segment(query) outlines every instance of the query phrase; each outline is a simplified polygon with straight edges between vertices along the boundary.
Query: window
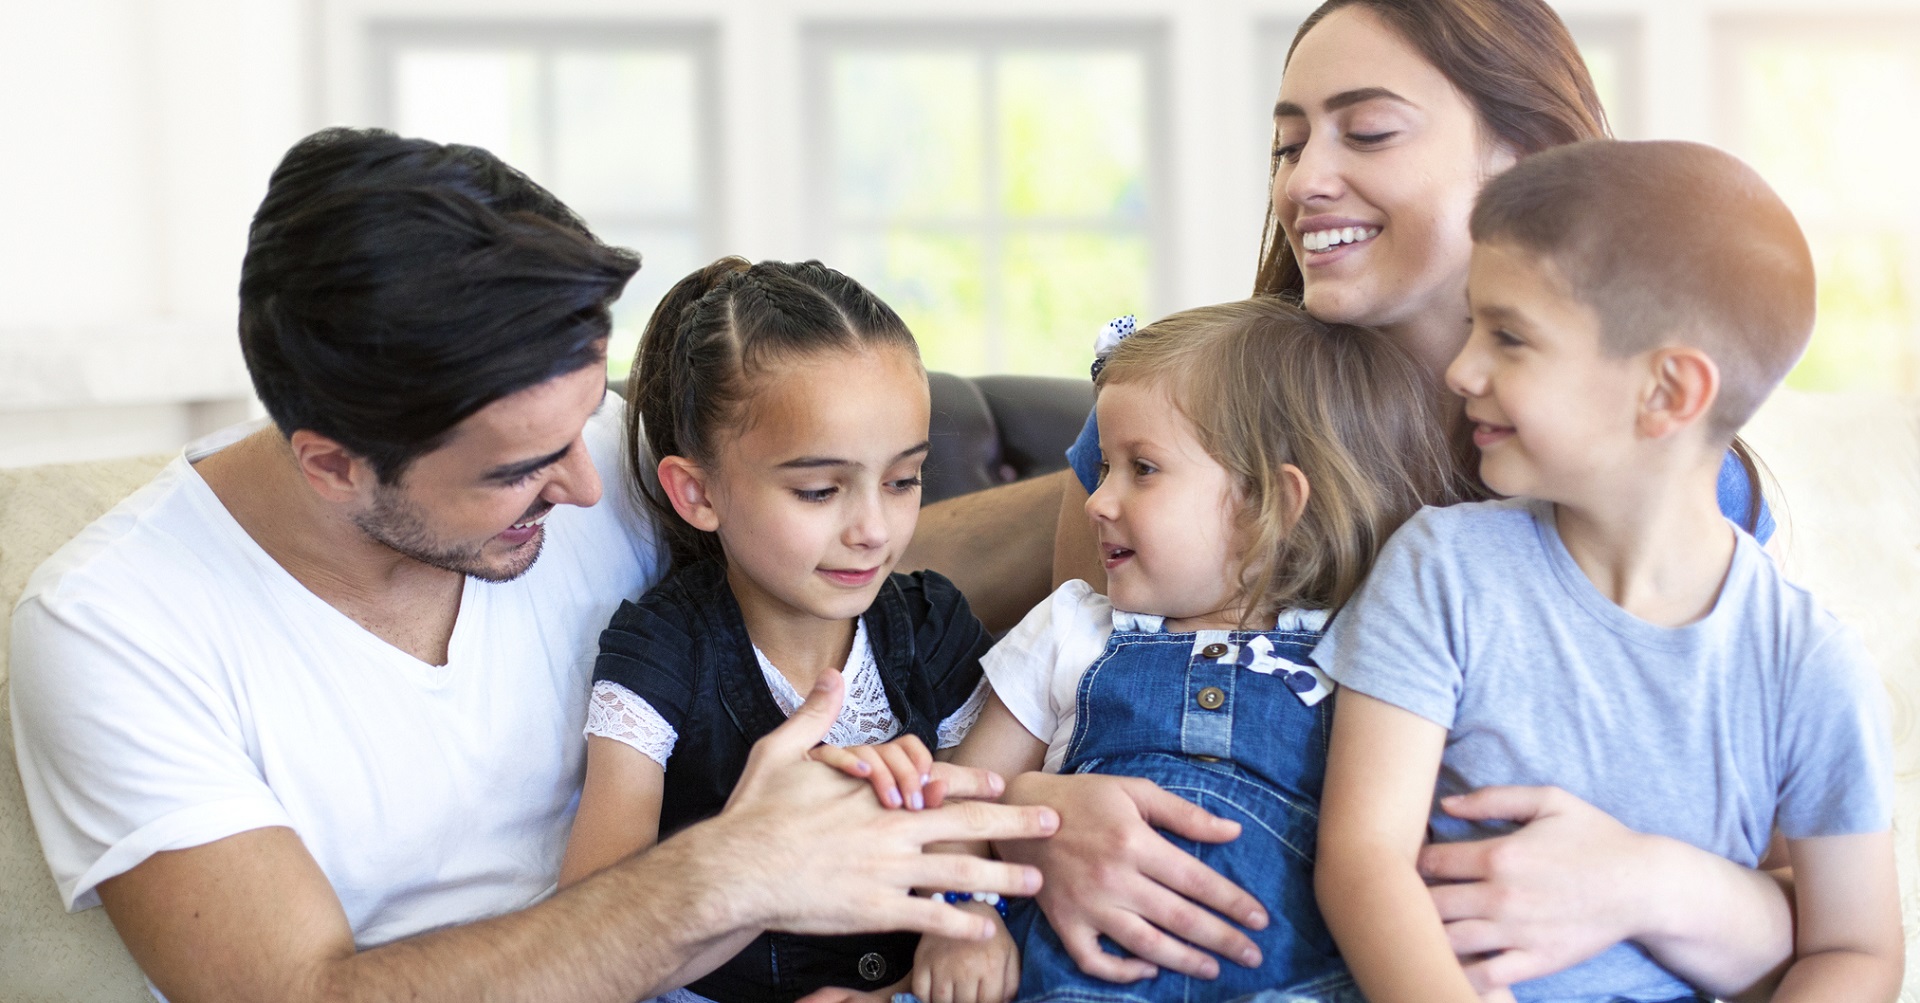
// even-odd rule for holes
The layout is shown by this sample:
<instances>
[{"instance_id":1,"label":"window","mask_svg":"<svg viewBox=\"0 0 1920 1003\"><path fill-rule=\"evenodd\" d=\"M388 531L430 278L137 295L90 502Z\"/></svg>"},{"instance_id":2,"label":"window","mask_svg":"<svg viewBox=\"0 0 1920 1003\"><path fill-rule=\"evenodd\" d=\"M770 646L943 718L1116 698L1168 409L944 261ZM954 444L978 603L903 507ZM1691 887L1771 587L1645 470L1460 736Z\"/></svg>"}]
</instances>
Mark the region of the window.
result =
<instances>
[{"instance_id":1,"label":"window","mask_svg":"<svg viewBox=\"0 0 1920 1003\"><path fill-rule=\"evenodd\" d=\"M562 26L411 23L375 25L376 94L384 100L384 122L403 134L486 147L546 187L586 219L602 240L641 251L646 262L615 309L615 334L609 349L610 374L624 377L647 317L671 283L715 256L717 204L712 33L698 28L573 24Z\"/></svg>"},{"instance_id":2,"label":"window","mask_svg":"<svg viewBox=\"0 0 1920 1003\"><path fill-rule=\"evenodd\" d=\"M1059 30L934 27L819 26L808 35L810 136L818 137L811 159L812 241L828 262L869 285L902 315L918 338L928 368L960 372L1085 373L1096 328L1117 313L1153 314L1163 301L1157 278L1166 271L1157 192L1165 174L1156 159L1165 142L1158 102L1165 83L1157 32L1151 28L1092 24Z\"/></svg>"},{"instance_id":3,"label":"window","mask_svg":"<svg viewBox=\"0 0 1920 1003\"><path fill-rule=\"evenodd\" d=\"M1920 19L1823 18L1815 22L1780 18L1723 21L1721 120L1731 129L1725 144L1753 165L1791 206L1810 242L1819 284L1817 325L1807 354L1787 382L1809 391L1859 389L1910 393L1920 389L1920 199L1920 139L1912 125L1920 120Z\"/></svg>"}]
</instances>

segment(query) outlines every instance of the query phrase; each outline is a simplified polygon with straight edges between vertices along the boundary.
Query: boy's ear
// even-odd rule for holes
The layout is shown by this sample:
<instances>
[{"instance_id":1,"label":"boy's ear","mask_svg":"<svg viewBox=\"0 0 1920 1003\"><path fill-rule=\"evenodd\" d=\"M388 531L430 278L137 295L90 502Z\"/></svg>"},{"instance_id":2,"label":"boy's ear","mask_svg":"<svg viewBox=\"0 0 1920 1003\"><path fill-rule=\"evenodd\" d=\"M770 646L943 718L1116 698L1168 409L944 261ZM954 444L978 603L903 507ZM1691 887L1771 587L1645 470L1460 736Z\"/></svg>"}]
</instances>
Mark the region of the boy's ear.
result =
<instances>
[{"instance_id":1,"label":"boy's ear","mask_svg":"<svg viewBox=\"0 0 1920 1003\"><path fill-rule=\"evenodd\" d=\"M710 493L707 472L696 462L681 456L667 456L658 463L657 472L662 489L678 515L690 525L704 532L713 532L719 528L720 521Z\"/></svg>"},{"instance_id":2,"label":"boy's ear","mask_svg":"<svg viewBox=\"0 0 1920 1003\"><path fill-rule=\"evenodd\" d=\"M1707 354L1693 347L1673 346L1655 350L1650 357L1648 389L1641 406L1638 423L1640 433L1647 438L1664 438L1696 424L1708 414L1717 398L1720 387L1720 377L1717 366Z\"/></svg>"},{"instance_id":3,"label":"boy's ear","mask_svg":"<svg viewBox=\"0 0 1920 1003\"><path fill-rule=\"evenodd\" d=\"M288 438L288 445L296 466L305 482L323 499L337 503L352 503L378 485L378 477L369 462L351 452L338 441L308 429L298 429Z\"/></svg>"}]
</instances>

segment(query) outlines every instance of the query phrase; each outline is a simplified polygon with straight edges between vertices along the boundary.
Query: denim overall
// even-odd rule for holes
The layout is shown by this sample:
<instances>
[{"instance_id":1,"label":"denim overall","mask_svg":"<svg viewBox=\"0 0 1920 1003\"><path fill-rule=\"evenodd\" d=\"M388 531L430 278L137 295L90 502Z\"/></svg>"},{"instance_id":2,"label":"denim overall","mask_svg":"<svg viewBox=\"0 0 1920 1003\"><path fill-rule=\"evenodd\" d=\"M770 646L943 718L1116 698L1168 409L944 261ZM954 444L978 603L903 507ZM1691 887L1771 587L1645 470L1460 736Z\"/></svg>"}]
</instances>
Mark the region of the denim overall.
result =
<instances>
[{"instance_id":1,"label":"denim overall","mask_svg":"<svg viewBox=\"0 0 1920 1003\"><path fill-rule=\"evenodd\" d=\"M1313 884L1317 824L1332 711L1331 686L1307 661L1324 621L1316 614L1289 614L1275 631L1164 632L1159 618L1116 611L1108 645L1081 677L1077 694L1077 721L1061 771L1143 777L1219 816L1241 823L1241 836L1226 844L1197 843L1163 832L1171 841L1253 895L1270 913L1267 929L1247 932L1263 953L1263 965L1251 970L1222 958L1218 979L1202 980L1166 970L1153 979L1120 986L1082 974L1032 900L1015 901L1009 925L1022 952L1022 976L1017 999L1141 1003L1217 1003L1283 988L1311 998L1341 998L1353 992L1349 977L1317 908Z\"/></svg>"}]
</instances>

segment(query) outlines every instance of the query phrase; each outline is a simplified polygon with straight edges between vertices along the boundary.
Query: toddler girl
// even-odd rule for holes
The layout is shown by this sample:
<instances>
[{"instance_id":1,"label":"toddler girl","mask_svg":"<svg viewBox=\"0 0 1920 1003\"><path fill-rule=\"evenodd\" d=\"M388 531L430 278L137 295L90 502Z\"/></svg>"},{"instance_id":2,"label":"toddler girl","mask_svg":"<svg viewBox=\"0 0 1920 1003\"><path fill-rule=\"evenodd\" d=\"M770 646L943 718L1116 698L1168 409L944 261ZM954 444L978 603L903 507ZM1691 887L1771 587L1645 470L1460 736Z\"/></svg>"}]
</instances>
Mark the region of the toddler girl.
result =
<instances>
[{"instance_id":1,"label":"toddler girl","mask_svg":"<svg viewBox=\"0 0 1920 1003\"><path fill-rule=\"evenodd\" d=\"M624 603L602 635L589 713L587 776L560 879L565 886L721 811L753 744L793 712L822 672L844 671L847 695L829 743L867 746L868 773L886 802L917 808L939 791L921 789L930 763L926 749L957 743L985 700L979 661L990 640L953 584L935 573L890 574L916 527L929 423L929 392L913 338L895 313L852 279L822 266L725 258L680 281L648 322L629 387L628 462L672 549L669 575L642 598ZM872 991L900 981L911 963L917 935L818 937L770 933L716 946L689 969L718 968L688 986L691 993L727 1003L784 1003L828 984Z\"/></svg>"},{"instance_id":2,"label":"toddler girl","mask_svg":"<svg viewBox=\"0 0 1920 1003\"><path fill-rule=\"evenodd\" d=\"M1116 985L1083 975L1032 903L1017 903L1008 923L1023 952L1018 993L1022 999L1224 1001L1276 986L1321 993L1336 991L1346 976L1314 903L1312 878L1317 808L1325 764L1330 686L1307 659L1329 615L1354 592L1386 537L1423 504L1445 504L1465 496L1467 486L1451 478L1441 393L1421 367L1386 337L1371 330L1321 323L1278 298L1260 298L1177 313L1121 341L1096 374L1103 479L1085 506L1097 529L1109 595L1071 580L1025 618L984 660L993 696L953 760L1008 775L1038 769L1142 776L1243 827L1238 840L1182 847L1262 900L1271 923L1253 935L1265 958L1259 969L1228 967L1212 982L1169 972L1141 984Z\"/></svg>"}]
</instances>

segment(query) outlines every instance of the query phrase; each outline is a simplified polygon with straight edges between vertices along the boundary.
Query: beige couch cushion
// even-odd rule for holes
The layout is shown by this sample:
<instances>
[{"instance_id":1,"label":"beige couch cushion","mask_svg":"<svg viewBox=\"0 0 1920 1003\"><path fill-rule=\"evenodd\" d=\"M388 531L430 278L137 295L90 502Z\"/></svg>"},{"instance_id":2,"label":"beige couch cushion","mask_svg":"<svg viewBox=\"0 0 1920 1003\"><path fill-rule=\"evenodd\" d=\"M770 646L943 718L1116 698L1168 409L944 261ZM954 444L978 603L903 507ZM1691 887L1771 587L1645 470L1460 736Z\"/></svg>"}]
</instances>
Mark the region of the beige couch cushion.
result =
<instances>
[{"instance_id":1,"label":"beige couch cushion","mask_svg":"<svg viewBox=\"0 0 1920 1003\"><path fill-rule=\"evenodd\" d=\"M31 827L15 760L8 697L8 661L12 609L32 570L69 538L153 476L170 457L160 456L105 462L20 469L0 469L0 610L9 614L0 620L0 999L12 1003L55 1003L59 1001L151 1001L144 980L100 909L70 915L64 909Z\"/></svg>"},{"instance_id":2,"label":"beige couch cushion","mask_svg":"<svg viewBox=\"0 0 1920 1003\"><path fill-rule=\"evenodd\" d=\"M1778 481L1785 564L1793 577L1811 587L1829 607L1860 630L1883 671L1893 705L1897 796L1895 826L1910 959L1903 1002L1920 1003L1920 846L1920 616L1920 400L1818 396L1781 392L1752 425L1748 435ZM99 909L69 917L62 909L27 820L5 713L0 713L0 999L10 1003L50 1001L133 1001L145 998L141 979ZM166 458L0 471L0 610L11 610L30 570L79 529L151 476ZM0 620L0 709L5 701L7 622Z\"/></svg>"}]
</instances>

